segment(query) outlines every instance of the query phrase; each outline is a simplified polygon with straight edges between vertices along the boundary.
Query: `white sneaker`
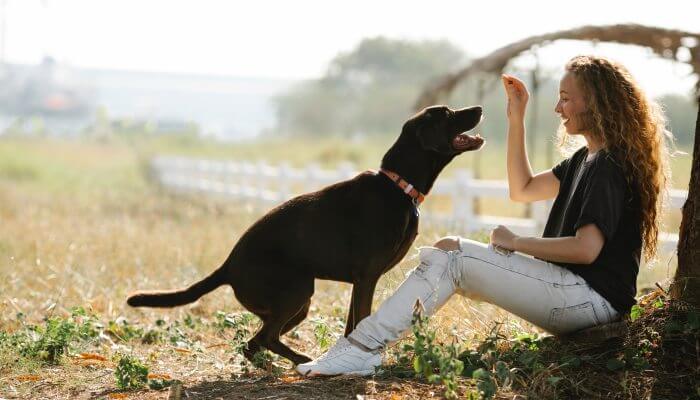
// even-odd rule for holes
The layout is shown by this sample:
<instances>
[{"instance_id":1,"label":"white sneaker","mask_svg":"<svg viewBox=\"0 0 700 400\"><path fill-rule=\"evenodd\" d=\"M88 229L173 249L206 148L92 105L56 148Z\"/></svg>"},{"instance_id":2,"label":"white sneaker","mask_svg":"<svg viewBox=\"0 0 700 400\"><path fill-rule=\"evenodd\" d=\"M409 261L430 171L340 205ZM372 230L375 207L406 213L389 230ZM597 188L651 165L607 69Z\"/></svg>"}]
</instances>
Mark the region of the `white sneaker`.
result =
<instances>
[{"instance_id":1,"label":"white sneaker","mask_svg":"<svg viewBox=\"0 0 700 400\"><path fill-rule=\"evenodd\" d=\"M305 363L297 365L296 371L302 375L306 376L329 375L356 375L365 376L373 374L376 367L381 365L381 355L365 351L350 343L345 337L341 337L326 353L315 360Z\"/></svg>"}]
</instances>

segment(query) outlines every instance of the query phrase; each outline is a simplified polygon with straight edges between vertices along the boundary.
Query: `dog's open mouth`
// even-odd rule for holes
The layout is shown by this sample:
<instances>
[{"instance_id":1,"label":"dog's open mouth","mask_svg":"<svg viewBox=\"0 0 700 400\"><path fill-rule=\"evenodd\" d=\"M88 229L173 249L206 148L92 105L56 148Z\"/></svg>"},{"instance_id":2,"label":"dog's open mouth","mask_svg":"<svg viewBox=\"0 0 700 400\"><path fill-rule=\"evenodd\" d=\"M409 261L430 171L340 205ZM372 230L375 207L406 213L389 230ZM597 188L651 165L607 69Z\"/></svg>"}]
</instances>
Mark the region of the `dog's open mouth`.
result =
<instances>
[{"instance_id":1,"label":"dog's open mouth","mask_svg":"<svg viewBox=\"0 0 700 400\"><path fill-rule=\"evenodd\" d=\"M455 137L452 141L452 145L455 150L460 152L477 150L484 144L484 140L479 134L473 135L469 135L466 133L461 133Z\"/></svg>"},{"instance_id":2,"label":"dog's open mouth","mask_svg":"<svg viewBox=\"0 0 700 400\"><path fill-rule=\"evenodd\" d=\"M472 151L477 150L484 144L484 140L480 134L470 135L466 132L473 130L484 120L484 115L482 114L479 120L475 125L463 132L459 134L452 139L452 146L454 150L460 153L468 151Z\"/></svg>"}]
</instances>

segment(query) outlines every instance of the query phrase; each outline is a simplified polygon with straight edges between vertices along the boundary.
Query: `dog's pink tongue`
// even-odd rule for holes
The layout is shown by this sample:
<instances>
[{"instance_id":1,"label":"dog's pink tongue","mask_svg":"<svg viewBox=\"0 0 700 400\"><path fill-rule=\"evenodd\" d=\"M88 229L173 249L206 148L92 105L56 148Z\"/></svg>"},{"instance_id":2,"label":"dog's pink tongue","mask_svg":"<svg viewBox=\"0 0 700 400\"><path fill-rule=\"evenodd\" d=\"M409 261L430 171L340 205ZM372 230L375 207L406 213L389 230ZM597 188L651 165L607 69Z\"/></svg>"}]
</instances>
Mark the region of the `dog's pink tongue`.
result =
<instances>
[{"instance_id":1,"label":"dog's pink tongue","mask_svg":"<svg viewBox=\"0 0 700 400\"><path fill-rule=\"evenodd\" d=\"M479 135L475 136L471 136L466 134L460 134L453 139L453 147L457 149L465 149L478 146L483 142L483 138Z\"/></svg>"},{"instance_id":2,"label":"dog's pink tongue","mask_svg":"<svg viewBox=\"0 0 700 400\"><path fill-rule=\"evenodd\" d=\"M461 134L454 138L453 143L456 147L463 147L467 145L470 141L470 139L467 135Z\"/></svg>"}]
</instances>

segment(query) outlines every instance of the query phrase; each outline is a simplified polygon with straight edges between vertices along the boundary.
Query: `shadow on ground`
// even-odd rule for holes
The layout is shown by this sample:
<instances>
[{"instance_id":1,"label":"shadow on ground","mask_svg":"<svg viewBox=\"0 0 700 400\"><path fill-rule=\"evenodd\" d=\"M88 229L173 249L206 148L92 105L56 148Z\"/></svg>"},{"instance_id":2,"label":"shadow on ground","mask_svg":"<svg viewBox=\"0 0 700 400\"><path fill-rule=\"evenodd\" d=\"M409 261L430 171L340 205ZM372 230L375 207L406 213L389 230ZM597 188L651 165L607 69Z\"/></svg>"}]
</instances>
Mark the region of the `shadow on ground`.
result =
<instances>
[{"instance_id":1,"label":"shadow on ground","mask_svg":"<svg viewBox=\"0 0 700 400\"><path fill-rule=\"evenodd\" d=\"M293 377L279 379L269 376L248 379L242 378L235 380L221 380L202 382L196 385L182 388L190 398L205 399L288 399L320 400L333 399L357 399L359 395L375 398L392 398L392 394L399 395L403 398L410 398L408 391L424 391L431 385L423 385L414 381L407 381L393 378L387 379L377 379L357 377L299 378Z\"/></svg>"}]
</instances>

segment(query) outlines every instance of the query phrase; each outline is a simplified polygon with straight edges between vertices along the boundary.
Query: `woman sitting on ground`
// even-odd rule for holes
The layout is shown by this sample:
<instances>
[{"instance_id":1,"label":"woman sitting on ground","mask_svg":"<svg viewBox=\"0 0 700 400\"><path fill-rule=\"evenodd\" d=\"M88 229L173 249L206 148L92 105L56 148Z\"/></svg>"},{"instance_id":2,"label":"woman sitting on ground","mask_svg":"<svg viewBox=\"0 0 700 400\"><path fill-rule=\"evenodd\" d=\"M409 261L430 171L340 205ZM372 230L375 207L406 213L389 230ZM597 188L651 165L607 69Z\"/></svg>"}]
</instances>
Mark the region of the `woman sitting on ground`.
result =
<instances>
[{"instance_id":1,"label":"woman sitting on ground","mask_svg":"<svg viewBox=\"0 0 700 400\"><path fill-rule=\"evenodd\" d=\"M555 198L542 238L518 236L502 225L491 231L490 245L458 237L445 237L430 247L420 248L420 263L394 293L386 299L376 312L363 320L347 338L341 338L328 352L317 359L297 366L297 371L303 375L371 374L381 363L381 351L410 330L414 303L419 298L427 315L432 315L455 293L494 304L558 336L618 320L635 305L636 281L642 254L650 261L656 254L662 193L669 178L665 140L664 118L656 104L650 102L623 65L595 56L578 56L569 61L560 84L559 100L554 110L563 119L559 130L563 146L574 136L584 137L586 144L551 169L534 175L526 155L524 118L529 95L525 84L513 76L503 75L502 79L508 101L507 173L511 200L529 202Z\"/></svg>"}]
</instances>

